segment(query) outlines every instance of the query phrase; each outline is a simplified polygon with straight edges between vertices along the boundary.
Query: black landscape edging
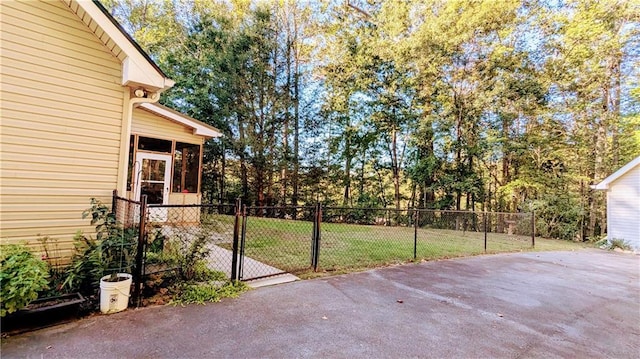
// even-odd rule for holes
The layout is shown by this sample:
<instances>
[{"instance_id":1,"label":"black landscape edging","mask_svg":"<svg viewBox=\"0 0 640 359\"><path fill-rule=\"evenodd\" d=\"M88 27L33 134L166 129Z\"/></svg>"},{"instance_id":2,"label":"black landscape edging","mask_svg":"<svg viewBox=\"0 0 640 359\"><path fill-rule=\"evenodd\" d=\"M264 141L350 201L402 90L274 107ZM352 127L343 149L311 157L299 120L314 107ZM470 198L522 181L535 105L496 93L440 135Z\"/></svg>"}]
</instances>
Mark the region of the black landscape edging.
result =
<instances>
[{"instance_id":1,"label":"black landscape edging","mask_svg":"<svg viewBox=\"0 0 640 359\"><path fill-rule=\"evenodd\" d=\"M73 319L78 317L80 313L80 307L87 300L79 293L73 293L58 296L36 299L26 307L16 312L12 313L1 319L2 324L1 327L3 333L12 332L21 332L45 327ZM56 303L51 305L42 305L48 302Z\"/></svg>"}]
</instances>

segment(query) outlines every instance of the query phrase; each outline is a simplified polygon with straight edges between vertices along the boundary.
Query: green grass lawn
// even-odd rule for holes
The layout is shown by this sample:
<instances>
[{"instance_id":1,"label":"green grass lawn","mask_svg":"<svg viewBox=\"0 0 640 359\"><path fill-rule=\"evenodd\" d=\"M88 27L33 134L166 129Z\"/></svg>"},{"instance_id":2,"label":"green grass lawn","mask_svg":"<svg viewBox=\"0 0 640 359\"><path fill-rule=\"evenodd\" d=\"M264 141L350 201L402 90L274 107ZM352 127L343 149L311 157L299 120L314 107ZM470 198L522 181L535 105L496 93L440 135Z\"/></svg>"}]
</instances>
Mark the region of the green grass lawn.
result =
<instances>
[{"instance_id":1,"label":"green grass lawn","mask_svg":"<svg viewBox=\"0 0 640 359\"><path fill-rule=\"evenodd\" d=\"M248 217L247 224L245 252L247 256L285 271L292 272L303 278L326 275L330 273L342 273L407 262L414 261L414 229L410 227L394 227L325 223L321 224L321 242L319 268L317 273L310 268L310 257L312 222ZM482 254L522 251L573 250L586 247L588 245L573 242L535 238L535 248L531 248L531 237L493 233L487 233L487 251L484 250L484 233L426 228L419 228L417 238L416 261L449 258ZM233 222L233 216L216 216L215 220L228 224ZM231 243L224 243L223 247L231 250Z\"/></svg>"}]
</instances>

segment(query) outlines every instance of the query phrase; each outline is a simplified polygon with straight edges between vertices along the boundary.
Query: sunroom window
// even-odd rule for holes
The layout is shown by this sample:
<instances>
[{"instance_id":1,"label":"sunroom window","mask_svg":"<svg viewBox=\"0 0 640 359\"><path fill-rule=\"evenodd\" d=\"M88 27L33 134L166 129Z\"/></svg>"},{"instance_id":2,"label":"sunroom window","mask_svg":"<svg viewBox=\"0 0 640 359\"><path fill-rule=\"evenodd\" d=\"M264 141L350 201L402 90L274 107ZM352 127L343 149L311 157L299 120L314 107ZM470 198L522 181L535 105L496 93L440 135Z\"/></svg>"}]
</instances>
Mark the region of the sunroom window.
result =
<instances>
[{"instance_id":1,"label":"sunroom window","mask_svg":"<svg viewBox=\"0 0 640 359\"><path fill-rule=\"evenodd\" d=\"M201 146L196 144L192 144L177 142L176 143L174 158L173 185L173 192L184 193L197 193L198 189L200 157Z\"/></svg>"},{"instance_id":2,"label":"sunroom window","mask_svg":"<svg viewBox=\"0 0 640 359\"><path fill-rule=\"evenodd\" d=\"M138 141L138 149L148 151L168 153L171 153L172 141L152 138L148 137L139 136Z\"/></svg>"}]
</instances>

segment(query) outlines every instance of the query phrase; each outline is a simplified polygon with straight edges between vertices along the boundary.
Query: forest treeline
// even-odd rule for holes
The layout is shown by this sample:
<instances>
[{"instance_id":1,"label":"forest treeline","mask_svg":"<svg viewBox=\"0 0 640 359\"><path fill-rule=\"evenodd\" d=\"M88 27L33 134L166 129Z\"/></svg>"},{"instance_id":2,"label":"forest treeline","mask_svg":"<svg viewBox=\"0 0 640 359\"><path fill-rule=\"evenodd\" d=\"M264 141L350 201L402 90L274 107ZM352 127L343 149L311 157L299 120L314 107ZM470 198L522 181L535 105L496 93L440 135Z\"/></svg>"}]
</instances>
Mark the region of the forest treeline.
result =
<instances>
[{"instance_id":1,"label":"forest treeline","mask_svg":"<svg viewBox=\"0 0 640 359\"><path fill-rule=\"evenodd\" d=\"M606 223L605 194L589 188L640 154L640 4L637 0L623 1L568 0L548 1L389 0L275 1L227 0L103 0L106 6L177 85L163 96L163 103L223 130L224 138L207 142L204 159L203 202L230 202L237 197L256 205L304 205L319 201L329 205L403 208L408 207L505 212L536 211L539 235L569 239L591 239L604 234Z\"/></svg>"}]
</instances>

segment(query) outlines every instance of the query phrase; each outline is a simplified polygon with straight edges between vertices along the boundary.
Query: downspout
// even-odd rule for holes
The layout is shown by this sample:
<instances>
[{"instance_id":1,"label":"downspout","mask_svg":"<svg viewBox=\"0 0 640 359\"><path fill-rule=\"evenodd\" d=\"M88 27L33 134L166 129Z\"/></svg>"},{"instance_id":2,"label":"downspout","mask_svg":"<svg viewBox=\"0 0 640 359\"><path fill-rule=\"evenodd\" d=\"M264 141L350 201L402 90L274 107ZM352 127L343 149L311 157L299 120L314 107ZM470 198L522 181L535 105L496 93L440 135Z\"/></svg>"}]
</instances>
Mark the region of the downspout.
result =
<instances>
[{"instance_id":1,"label":"downspout","mask_svg":"<svg viewBox=\"0 0 640 359\"><path fill-rule=\"evenodd\" d=\"M118 193L123 197L126 195L127 187L129 150L130 146L129 141L131 133L133 113L134 108L141 103L156 103L160 98L161 91L151 92L143 91L144 95L140 97L135 97L135 91L129 87L125 87L124 91L123 110L123 124L121 132L121 145L119 163L119 170L117 184Z\"/></svg>"}]
</instances>

